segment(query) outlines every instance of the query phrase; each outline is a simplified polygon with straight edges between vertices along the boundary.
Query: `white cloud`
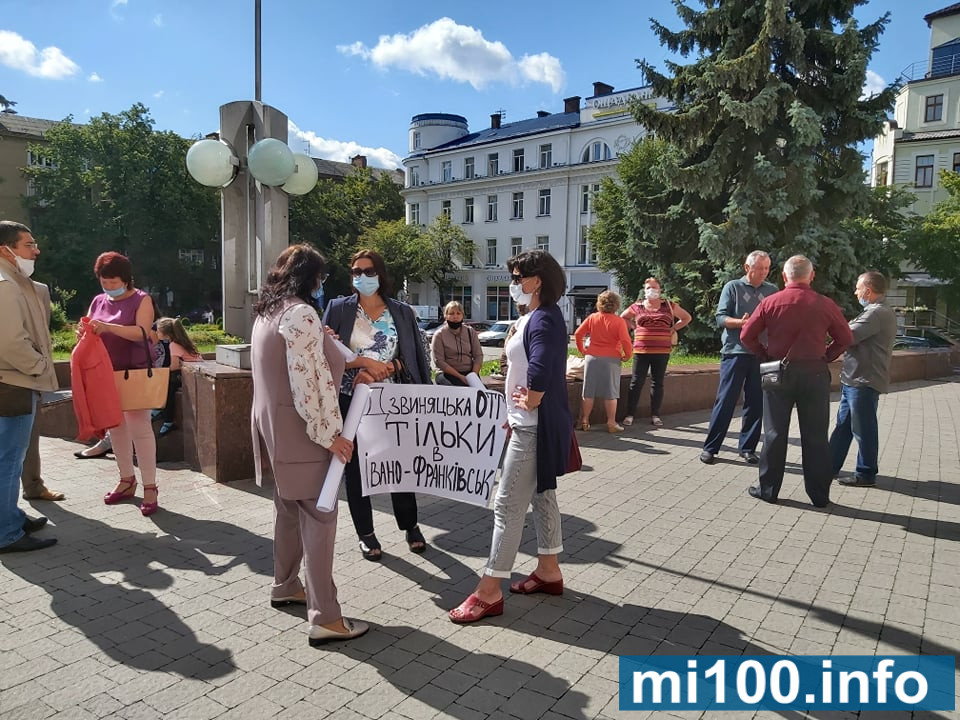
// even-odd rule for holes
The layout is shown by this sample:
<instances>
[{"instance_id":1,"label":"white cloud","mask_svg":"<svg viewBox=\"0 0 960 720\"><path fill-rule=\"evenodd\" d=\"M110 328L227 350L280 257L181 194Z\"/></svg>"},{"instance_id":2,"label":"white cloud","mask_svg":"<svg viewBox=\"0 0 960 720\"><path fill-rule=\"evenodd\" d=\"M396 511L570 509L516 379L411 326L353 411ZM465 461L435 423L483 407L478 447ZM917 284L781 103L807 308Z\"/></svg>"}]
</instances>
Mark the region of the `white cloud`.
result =
<instances>
[{"instance_id":1,"label":"white cloud","mask_svg":"<svg viewBox=\"0 0 960 720\"><path fill-rule=\"evenodd\" d=\"M389 169L394 169L401 166L401 157L387 148L374 148L363 146L356 142L327 139L316 135L313 131L302 131L294 122L288 121L288 130L291 136L291 141L296 138L309 144L309 155L321 158L341 162L349 162L351 158L359 154L366 156L369 165ZM299 151L292 141L291 146L295 151Z\"/></svg>"},{"instance_id":2,"label":"white cloud","mask_svg":"<svg viewBox=\"0 0 960 720\"><path fill-rule=\"evenodd\" d=\"M164 94L165 90L158 90L157 92L153 93L153 97L156 99L160 99Z\"/></svg>"},{"instance_id":3,"label":"white cloud","mask_svg":"<svg viewBox=\"0 0 960 720\"><path fill-rule=\"evenodd\" d=\"M59 48L51 46L39 51L33 43L12 31L0 30L0 64L14 69L23 71L32 76L53 79L59 79L76 74L81 68L64 54Z\"/></svg>"},{"instance_id":4,"label":"white cloud","mask_svg":"<svg viewBox=\"0 0 960 720\"><path fill-rule=\"evenodd\" d=\"M103 82L103 78L94 72L88 76L87 80L92 83L99 83Z\"/></svg>"},{"instance_id":5,"label":"white cloud","mask_svg":"<svg viewBox=\"0 0 960 720\"><path fill-rule=\"evenodd\" d=\"M560 60L548 54L525 55L517 61L502 42L486 40L481 31L469 26L459 24L450 18L444 17L420 28L410 34L396 34L392 36L381 36L376 46L370 49L361 42L338 46L338 50L345 55L359 56L381 68L395 67L422 75L432 73L442 78L468 83L478 90L495 81L519 85L531 82L549 85L553 92L559 92L564 85L565 77Z\"/></svg>"},{"instance_id":6,"label":"white cloud","mask_svg":"<svg viewBox=\"0 0 960 720\"><path fill-rule=\"evenodd\" d=\"M868 98L883 91L886 87L888 83L877 73L871 70L867 70L863 87L861 98Z\"/></svg>"},{"instance_id":7,"label":"white cloud","mask_svg":"<svg viewBox=\"0 0 960 720\"><path fill-rule=\"evenodd\" d=\"M158 14L153 17L152 22L155 27L161 28L165 26L163 21L162 14Z\"/></svg>"},{"instance_id":8,"label":"white cloud","mask_svg":"<svg viewBox=\"0 0 960 720\"><path fill-rule=\"evenodd\" d=\"M113 8L115 8L119 6L125 6L128 4L128 0L113 0L111 6Z\"/></svg>"}]
</instances>

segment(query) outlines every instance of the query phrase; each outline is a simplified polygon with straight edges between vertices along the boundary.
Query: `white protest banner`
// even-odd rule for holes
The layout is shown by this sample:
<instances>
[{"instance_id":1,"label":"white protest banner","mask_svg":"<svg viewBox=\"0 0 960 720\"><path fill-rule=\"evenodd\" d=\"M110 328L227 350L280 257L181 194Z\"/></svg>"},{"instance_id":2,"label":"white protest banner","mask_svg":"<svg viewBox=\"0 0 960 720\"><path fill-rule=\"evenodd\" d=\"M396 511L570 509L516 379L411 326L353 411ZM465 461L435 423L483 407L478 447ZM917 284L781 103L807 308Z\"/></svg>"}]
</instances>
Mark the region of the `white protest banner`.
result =
<instances>
[{"instance_id":1,"label":"white protest banner","mask_svg":"<svg viewBox=\"0 0 960 720\"><path fill-rule=\"evenodd\" d=\"M429 385L377 383L370 386L371 394L357 431L357 450L359 454L363 495L397 492L413 492L429 494L485 507L488 503L505 441L506 402L501 392L482 389Z\"/></svg>"},{"instance_id":2,"label":"white protest banner","mask_svg":"<svg viewBox=\"0 0 960 720\"><path fill-rule=\"evenodd\" d=\"M337 455L332 455L326 476L317 503L318 510L325 512L331 512L338 502L339 490L343 476L345 464ZM350 440L354 440L362 414L366 406L370 392L370 386L365 384L359 384L355 386L351 404L346 415L343 419L343 427L341 435Z\"/></svg>"}]
</instances>

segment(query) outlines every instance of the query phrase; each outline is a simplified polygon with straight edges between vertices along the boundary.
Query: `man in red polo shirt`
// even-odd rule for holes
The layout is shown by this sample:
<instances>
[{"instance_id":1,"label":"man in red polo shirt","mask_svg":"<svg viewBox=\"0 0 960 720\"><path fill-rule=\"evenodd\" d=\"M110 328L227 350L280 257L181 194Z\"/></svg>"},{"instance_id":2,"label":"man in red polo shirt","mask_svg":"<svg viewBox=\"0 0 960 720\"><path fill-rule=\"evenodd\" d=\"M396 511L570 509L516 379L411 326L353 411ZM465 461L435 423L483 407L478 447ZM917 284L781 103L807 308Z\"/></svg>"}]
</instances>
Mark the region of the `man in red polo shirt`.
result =
<instances>
[{"instance_id":1,"label":"man in red polo shirt","mask_svg":"<svg viewBox=\"0 0 960 720\"><path fill-rule=\"evenodd\" d=\"M800 254L786 260L783 270L785 289L764 299L742 328L741 344L764 361L783 360L782 383L777 389L764 389L763 418L764 442L759 465L759 485L748 488L750 496L776 504L783 480L790 423L793 407L797 406L802 448L802 461L805 489L815 507L826 507L829 503L829 494L832 472L828 441L830 374L828 363L837 358L854 341L849 326L838 306L830 299L812 290L810 284L815 277L812 262ZM760 342L764 330L767 337L766 346Z\"/></svg>"}]
</instances>

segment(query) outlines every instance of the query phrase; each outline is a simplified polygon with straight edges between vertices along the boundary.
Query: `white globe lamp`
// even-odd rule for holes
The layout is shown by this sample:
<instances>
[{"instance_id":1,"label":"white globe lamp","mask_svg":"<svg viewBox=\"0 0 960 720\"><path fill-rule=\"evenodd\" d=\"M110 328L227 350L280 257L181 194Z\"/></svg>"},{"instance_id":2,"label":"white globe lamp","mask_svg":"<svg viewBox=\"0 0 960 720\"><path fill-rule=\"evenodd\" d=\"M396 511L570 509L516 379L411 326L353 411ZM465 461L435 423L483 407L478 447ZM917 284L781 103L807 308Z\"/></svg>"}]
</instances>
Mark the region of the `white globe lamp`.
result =
<instances>
[{"instance_id":1,"label":"white globe lamp","mask_svg":"<svg viewBox=\"0 0 960 720\"><path fill-rule=\"evenodd\" d=\"M247 159L249 171L258 182L269 186L282 186L295 171L295 165L294 154L285 143L275 138L266 138L257 142L250 148Z\"/></svg>"},{"instance_id":2,"label":"white globe lamp","mask_svg":"<svg viewBox=\"0 0 960 720\"><path fill-rule=\"evenodd\" d=\"M186 157L186 165L189 173L196 181L205 186L212 187L224 187L232 181L237 171L238 161L227 144L215 139L204 139L193 144L188 150Z\"/></svg>"},{"instance_id":3,"label":"white globe lamp","mask_svg":"<svg viewBox=\"0 0 960 720\"><path fill-rule=\"evenodd\" d=\"M308 155L301 153L294 153L295 167L294 173L281 188L290 195L303 195L309 193L315 186L318 180L318 172L315 161Z\"/></svg>"}]
</instances>

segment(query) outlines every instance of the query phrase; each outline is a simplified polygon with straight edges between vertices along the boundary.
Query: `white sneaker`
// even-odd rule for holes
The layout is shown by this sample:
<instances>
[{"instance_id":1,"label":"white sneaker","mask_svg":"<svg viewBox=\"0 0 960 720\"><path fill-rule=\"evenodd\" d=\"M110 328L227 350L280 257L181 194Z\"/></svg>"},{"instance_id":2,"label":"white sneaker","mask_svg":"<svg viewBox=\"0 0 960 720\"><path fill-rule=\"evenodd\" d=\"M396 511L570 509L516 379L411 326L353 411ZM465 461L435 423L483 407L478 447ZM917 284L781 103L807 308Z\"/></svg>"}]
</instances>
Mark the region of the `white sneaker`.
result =
<instances>
[{"instance_id":1,"label":"white sneaker","mask_svg":"<svg viewBox=\"0 0 960 720\"><path fill-rule=\"evenodd\" d=\"M309 633L309 645L315 647L323 644L328 641L345 640L358 637L366 633L369 629L369 625L361 621L349 619L345 617L341 619L348 631L344 633L331 630L319 625L311 625Z\"/></svg>"},{"instance_id":2,"label":"white sneaker","mask_svg":"<svg viewBox=\"0 0 960 720\"><path fill-rule=\"evenodd\" d=\"M656 427L662 427L663 423L660 417L656 416L651 416L651 424Z\"/></svg>"}]
</instances>

